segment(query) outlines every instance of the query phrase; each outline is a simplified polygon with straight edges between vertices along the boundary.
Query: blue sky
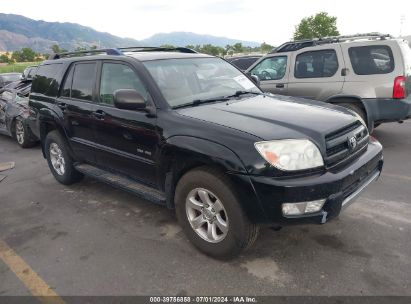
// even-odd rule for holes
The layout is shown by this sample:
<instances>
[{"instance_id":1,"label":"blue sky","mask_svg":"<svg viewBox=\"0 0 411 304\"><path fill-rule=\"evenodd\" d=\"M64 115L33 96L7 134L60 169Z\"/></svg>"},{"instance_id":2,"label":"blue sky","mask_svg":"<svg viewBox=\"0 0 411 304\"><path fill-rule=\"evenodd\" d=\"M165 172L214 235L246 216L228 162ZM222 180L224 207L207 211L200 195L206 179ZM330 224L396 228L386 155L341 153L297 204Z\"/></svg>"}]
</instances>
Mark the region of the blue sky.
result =
<instances>
[{"instance_id":1,"label":"blue sky","mask_svg":"<svg viewBox=\"0 0 411 304\"><path fill-rule=\"evenodd\" d=\"M322 11L338 17L338 28L342 34L352 34L363 32L380 31L398 36L400 32L400 20L404 15L403 34L411 35L411 2L407 0L396 0L395 2L363 0L347 0L343 1L329 0L295 0L281 1L259 0L140 0L104 1L98 1L72 0L68 2L59 2L48 0L20 0L6 1L2 0L0 12L24 15L30 18L48 21L73 22L92 27L97 30L111 33L118 36L139 39L143 39L160 32L187 31L239 39L270 43L277 45L291 38L296 24L304 17Z\"/></svg>"}]
</instances>

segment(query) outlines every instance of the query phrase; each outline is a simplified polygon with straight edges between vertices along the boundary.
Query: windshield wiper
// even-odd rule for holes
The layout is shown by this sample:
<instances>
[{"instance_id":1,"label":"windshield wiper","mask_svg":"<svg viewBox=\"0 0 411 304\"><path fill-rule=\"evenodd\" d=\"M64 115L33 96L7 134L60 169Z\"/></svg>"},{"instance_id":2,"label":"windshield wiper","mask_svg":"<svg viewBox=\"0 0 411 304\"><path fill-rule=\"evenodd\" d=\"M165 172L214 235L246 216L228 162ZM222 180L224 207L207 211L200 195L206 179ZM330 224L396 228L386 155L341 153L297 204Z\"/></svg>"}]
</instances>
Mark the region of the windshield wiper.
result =
<instances>
[{"instance_id":1,"label":"windshield wiper","mask_svg":"<svg viewBox=\"0 0 411 304\"><path fill-rule=\"evenodd\" d=\"M173 107L173 109L183 108L184 107L197 106L201 104L216 102L221 101L228 101L229 99L229 97L221 96L222 97L217 97L205 99L198 99L194 100L191 102L179 105Z\"/></svg>"},{"instance_id":2,"label":"windshield wiper","mask_svg":"<svg viewBox=\"0 0 411 304\"><path fill-rule=\"evenodd\" d=\"M229 95L224 97L229 98L238 97L242 95L250 94L257 95L263 95L263 93L259 92L248 91L244 90L238 90L240 91L236 91L235 94Z\"/></svg>"}]
</instances>

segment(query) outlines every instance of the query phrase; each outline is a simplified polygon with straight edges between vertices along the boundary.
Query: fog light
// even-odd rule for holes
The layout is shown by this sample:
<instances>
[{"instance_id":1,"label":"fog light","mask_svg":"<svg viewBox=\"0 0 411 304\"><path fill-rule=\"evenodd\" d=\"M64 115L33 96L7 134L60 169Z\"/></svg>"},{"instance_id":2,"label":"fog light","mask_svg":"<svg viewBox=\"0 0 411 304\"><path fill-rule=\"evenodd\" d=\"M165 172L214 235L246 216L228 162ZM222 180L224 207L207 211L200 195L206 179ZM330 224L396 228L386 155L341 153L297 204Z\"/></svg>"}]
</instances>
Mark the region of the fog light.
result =
<instances>
[{"instance_id":1,"label":"fog light","mask_svg":"<svg viewBox=\"0 0 411 304\"><path fill-rule=\"evenodd\" d=\"M283 215L300 215L312 213L320 211L324 204L326 200L327 199L321 199L319 200L296 203L286 203L282 204L282 209Z\"/></svg>"}]
</instances>

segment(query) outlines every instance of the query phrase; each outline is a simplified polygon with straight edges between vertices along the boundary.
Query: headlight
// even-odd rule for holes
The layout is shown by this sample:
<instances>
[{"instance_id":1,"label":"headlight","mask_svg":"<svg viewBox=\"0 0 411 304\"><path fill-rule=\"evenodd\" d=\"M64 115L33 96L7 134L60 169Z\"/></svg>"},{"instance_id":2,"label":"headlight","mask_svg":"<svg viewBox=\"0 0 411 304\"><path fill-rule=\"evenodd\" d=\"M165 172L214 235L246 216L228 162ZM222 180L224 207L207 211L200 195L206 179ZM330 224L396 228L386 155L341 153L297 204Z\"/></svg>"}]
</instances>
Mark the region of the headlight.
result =
<instances>
[{"instance_id":1,"label":"headlight","mask_svg":"<svg viewBox=\"0 0 411 304\"><path fill-rule=\"evenodd\" d=\"M264 159L272 165L281 170L288 171L301 170L319 167L324 165L323 159L317 146L307 139L286 139L280 140L258 142L254 144L257 150Z\"/></svg>"}]
</instances>

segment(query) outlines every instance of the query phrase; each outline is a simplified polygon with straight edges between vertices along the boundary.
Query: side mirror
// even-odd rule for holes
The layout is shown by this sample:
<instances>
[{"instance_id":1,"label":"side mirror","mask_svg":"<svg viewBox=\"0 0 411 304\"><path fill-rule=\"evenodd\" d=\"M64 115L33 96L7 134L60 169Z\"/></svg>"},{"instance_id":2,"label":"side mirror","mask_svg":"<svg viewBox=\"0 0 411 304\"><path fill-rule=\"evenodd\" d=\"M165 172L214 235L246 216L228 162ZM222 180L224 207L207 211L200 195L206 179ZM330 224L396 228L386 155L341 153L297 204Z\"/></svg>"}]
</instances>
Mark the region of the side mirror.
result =
<instances>
[{"instance_id":1,"label":"side mirror","mask_svg":"<svg viewBox=\"0 0 411 304\"><path fill-rule=\"evenodd\" d=\"M256 75L251 75L251 78L253 82L254 82L257 87L261 86L260 85L260 80L258 76Z\"/></svg>"},{"instance_id":2,"label":"side mirror","mask_svg":"<svg viewBox=\"0 0 411 304\"><path fill-rule=\"evenodd\" d=\"M141 110L146 108L146 102L144 99L136 90L132 89L119 89L114 92L114 105L115 107L120 109L135 110Z\"/></svg>"}]
</instances>

